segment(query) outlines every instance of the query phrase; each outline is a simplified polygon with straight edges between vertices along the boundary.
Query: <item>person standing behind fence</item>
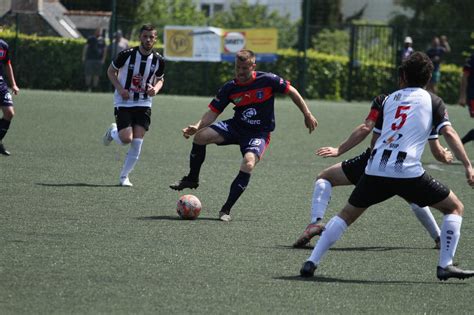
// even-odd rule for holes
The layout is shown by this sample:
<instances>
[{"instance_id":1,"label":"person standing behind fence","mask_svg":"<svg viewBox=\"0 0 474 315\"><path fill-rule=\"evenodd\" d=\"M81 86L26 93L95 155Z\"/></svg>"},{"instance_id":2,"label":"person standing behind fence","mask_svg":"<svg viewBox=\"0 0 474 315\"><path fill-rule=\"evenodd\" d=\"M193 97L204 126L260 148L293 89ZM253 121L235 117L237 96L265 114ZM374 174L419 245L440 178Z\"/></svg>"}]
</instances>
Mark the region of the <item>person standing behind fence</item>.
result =
<instances>
[{"instance_id":1,"label":"person standing behind fence","mask_svg":"<svg viewBox=\"0 0 474 315\"><path fill-rule=\"evenodd\" d=\"M472 73L474 70L474 52L467 61L463 68L463 73L460 86L460 94L458 103L462 106L468 106L469 113L471 118L474 118L474 74ZM472 129L461 139L463 144L474 140L474 129Z\"/></svg>"},{"instance_id":2,"label":"person standing behind fence","mask_svg":"<svg viewBox=\"0 0 474 315\"><path fill-rule=\"evenodd\" d=\"M410 36L406 36L404 42L404 46L401 53L401 61L403 61L409 57L414 51L412 47L413 43L413 41L411 37Z\"/></svg>"},{"instance_id":3,"label":"person standing behind fence","mask_svg":"<svg viewBox=\"0 0 474 315\"><path fill-rule=\"evenodd\" d=\"M5 79L5 74L7 75L10 82L10 86L13 94L17 95L19 91L14 75L13 70L10 59L9 50L9 46L4 40L0 39L0 107L2 110L3 116L0 120L0 154L7 156L9 156L10 152L6 150L2 142L10 126L13 117L15 113L14 110L12 97L8 89L8 86Z\"/></svg>"},{"instance_id":4,"label":"person standing behind fence","mask_svg":"<svg viewBox=\"0 0 474 315\"><path fill-rule=\"evenodd\" d=\"M123 38L123 34L121 30L117 30L114 34L114 38L111 43L108 47L108 55L112 61L113 60L114 60L120 52L129 48L129 42L124 36Z\"/></svg>"},{"instance_id":5,"label":"person standing behind fence","mask_svg":"<svg viewBox=\"0 0 474 315\"><path fill-rule=\"evenodd\" d=\"M427 90L433 93L437 94L437 85L440 81L441 74L440 71L440 65L445 54L450 52L451 50L446 36L441 36L441 38L435 36L432 40L431 47L425 52L429 57L433 63L434 67L431 79L427 86Z\"/></svg>"},{"instance_id":6,"label":"person standing behind fence","mask_svg":"<svg viewBox=\"0 0 474 315\"><path fill-rule=\"evenodd\" d=\"M94 36L89 37L85 46L83 50L82 59L84 66L85 82L86 86L89 91L93 90L97 90L99 83L100 77L102 73L106 55L106 44L104 39L101 34L101 29L96 29Z\"/></svg>"}]
</instances>

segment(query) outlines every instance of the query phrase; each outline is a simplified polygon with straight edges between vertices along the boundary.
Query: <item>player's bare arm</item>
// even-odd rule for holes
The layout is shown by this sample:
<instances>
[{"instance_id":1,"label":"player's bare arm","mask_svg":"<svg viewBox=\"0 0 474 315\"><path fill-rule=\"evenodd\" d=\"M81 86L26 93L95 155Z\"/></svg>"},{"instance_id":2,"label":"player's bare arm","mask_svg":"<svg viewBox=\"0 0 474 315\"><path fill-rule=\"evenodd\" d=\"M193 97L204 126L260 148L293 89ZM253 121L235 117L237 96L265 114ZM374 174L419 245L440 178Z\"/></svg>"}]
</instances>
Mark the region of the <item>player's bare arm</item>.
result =
<instances>
[{"instance_id":1,"label":"player's bare arm","mask_svg":"<svg viewBox=\"0 0 474 315\"><path fill-rule=\"evenodd\" d=\"M158 94L158 93L161 89L163 87L164 81L162 78L161 80L157 80L159 81L154 85L153 85L149 83L147 86L147 95L152 97Z\"/></svg>"},{"instance_id":2,"label":"player's bare arm","mask_svg":"<svg viewBox=\"0 0 474 315\"><path fill-rule=\"evenodd\" d=\"M182 129L183 135L186 139L187 139L195 134L200 130L210 125L216 120L219 115L220 114L213 111L209 110L205 112L201 119L197 122Z\"/></svg>"},{"instance_id":3,"label":"player's bare arm","mask_svg":"<svg viewBox=\"0 0 474 315\"><path fill-rule=\"evenodd\" d=\"M454 158L453 153L447 148L443 147L440 143L438 139L432 139L434 140L429 140L429 144L431 152L435 158L437 160L443 163L447 164L451 164Z\"/></svg>"},{"instance_id":4,"label":"player's bare arm","mask_svg":"<svg viewBox=\"0 0 474 315\"><path fill-rule=\"evenodd\" d=\"M118 79L118 71L111 65L110 64L107 70L107 75L110 81L124 100L128 100L129 98L129 94L128 90L124 89Z\"/></svg>"},{"instance_id":5,"label":"player's bare arm","mask_svg":"<svg viewBox=\"0 0 474 315\"><path fill-rule=\"evenodd\" d=\"M309 133L313 132L318 125L318 122L309 109L303 98L297 90L292 86L290 86L288 94L292 100L295 104L300 110L303 113L305 121L305 126L309 129Z\"/></svg>"},{"instance_id":6,"label":"player's bare arm","mask_svg":"<svg viewBox=\"0 0 474 315\"><path fill-rule=\"evenodd\" d=\"M6 73L9 79L11 88L13 93L13 94L17 95L19 91L19 89L16 83L12 66L10 62L7 62L6 65Z\"/></svg>"},{"instance_id":7,"label":"player's bare arm","mask_svg":"<svg viewBox=\"0 0 474 315\"><path fill-rule=\"evenodd\" d=\"M349 137L342 143L336 148L332 147L322 147L316 150L316 155L323 157L337 157L352 149L354 147L363 141L370 133L372 131L375 124L372 120L367 119L364 123L355 128Z\"/></svg>"},{"instance_id":8,"label":"player's bare arm","mask_svg":"<svg viewBox=\"0 0 474 315\"><path fill-rule=\"evenodd\" d=\"M462 143L457 133L453 127L449 125L447 125L440 130L440 133L445 137L446 141L457 159L462 162L462 163L465 168L465 174L469 185L474 188L474 172L473 168Z\"/></svg>"}]
</instances>

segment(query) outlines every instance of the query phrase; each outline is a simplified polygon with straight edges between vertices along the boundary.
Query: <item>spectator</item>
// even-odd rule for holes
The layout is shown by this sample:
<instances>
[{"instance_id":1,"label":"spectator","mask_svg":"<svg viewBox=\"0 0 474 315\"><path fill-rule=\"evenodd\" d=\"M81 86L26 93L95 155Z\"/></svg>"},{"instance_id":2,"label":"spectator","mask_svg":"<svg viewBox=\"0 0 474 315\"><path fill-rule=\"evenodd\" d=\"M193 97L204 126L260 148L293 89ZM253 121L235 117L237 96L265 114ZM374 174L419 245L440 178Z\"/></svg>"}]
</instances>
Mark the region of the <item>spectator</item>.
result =
<instances>
[{"instance_id":1,"label":"spectator","mask_svg":"<svg viewBox=\"0 0 474 315\"><path fill-rule=\"evenodd\" d=\"M114 38L111 43L108 47L108 56L109 56L111 60L116 60L115 59L120 52L129 48L129 42L124 36L123 38L123 34L121 30L117 30L114 34Z\"/></svg>"},{"instance_id":2,"label":"spectator","mask_svg":"<svg viewBox=\"0 0 474 315\"><path fill-rule=\"evenodd\" d=\"M85 82L86 86L89 91L93 90L97 90L99 83L101 73L102 75L103 65L105 61L106 53L106 44L104 39L101 34L101 30L99 27L95 32L94 36L89 37L85 46L84 47L82 57L82 61L84 65Z\"/></svg>"},{"instance_id":3,"label":"spectator","mask_svg":"<svg viewBox=\"0 0 474 315\"><path fill-rule=\"evenodd\" d=\"M431 47L425 52L429 57L433 63L434 67L431 79L427 86L427 90L433 93L437 94L437 85L440 81L440 65L443 57L445 53L449 53L451 50L446 36L441 36L441 38L435 36L432 40Z\"/></svg>"},{"instance_id":4,"label":"spectator","mask_svg":"<svg viewBox=\"0 0 474 315\"><path fill-rule=\"evenodd\" d=\"M401 53L401 61L403 61L409 57L413 52L414 51L412 47L413 43L413 41L411 37L410 36L406 36L404 42L404 46Z\"/></svg>"}]
</instances>

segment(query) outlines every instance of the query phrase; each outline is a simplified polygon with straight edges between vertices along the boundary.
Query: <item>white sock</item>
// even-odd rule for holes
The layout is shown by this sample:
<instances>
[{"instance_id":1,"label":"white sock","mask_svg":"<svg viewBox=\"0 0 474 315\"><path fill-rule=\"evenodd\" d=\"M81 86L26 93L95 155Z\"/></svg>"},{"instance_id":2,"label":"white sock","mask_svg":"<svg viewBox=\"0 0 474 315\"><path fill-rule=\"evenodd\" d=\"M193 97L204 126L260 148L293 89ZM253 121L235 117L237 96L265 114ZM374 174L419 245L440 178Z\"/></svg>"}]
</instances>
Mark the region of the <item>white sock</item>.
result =
<instances>
[{"instance_id":1,"label":"white sock","mask_svg":"<svg viewBox=\"0 0 474 315\"><path fill-rule=\"evenodd\" d=\"M138 160L140 155L141 149L143 143L143 139L138 138L134 138L131 143L130 147L127 153L120 176L121 178L126 177L128 177L129 174L133 169Z\"/></svg>"},{"instance_id":2,"label":"white sock","mask_svg":"<svg viewBox=\"0 0 474 315\"><path fill-rule=\"evenodd\" d=\"M314 189L312 198L311 217L311 223L315 223L318 218L322 219L324 216L331 198L332 186L330 182L324 179L319 179L315 181Z\"/></svg>"},{"instance_id":3,"label":"white sock","mask_svg":"<svg viewBox=\"0 0 474 315\"><path fill-rule=\"evenodd\" d=\"M410 205L413 211L417 218L420 222L425 228L433 239L434 240L435 240L439 237L440 237L441 232L434 217L431 212L429 207L419 207L418 205L411 203Z\"/></svg>"},{"instance_id":4,"label":"white sock","mask_svg":"<svg viewBox=\"0 0 474 315\"><path fill-rule=\"evenodd\" d=\"M113 139L117 144L121 145L125 145L121 140L119 136L119 133L117 128L116 128L111 131L111 135Z\"/></svg>"},{"instance_id":5,"label":"white sock","mask_svg":"<svg viewBox=\"0 0 474 315\"><path fill-rule=\"evenodd\" d=\"M441 231L441 245L439 262L439 266L444 268L449 265L453 264L453 260L457 246L460 236L460 232L462 221L462 217L458 215L454 214L444 215Z\"/></svg>"},{"instance_id":6,"label":"white sock","mask_svg":"<svg viewBox=\"0 0 474 315\"><path fill-rule=\"evenodd\" d=\"M336 241L340 239L342 235L347 228L347 224L343 219L338 216L334 216L326 225L326 228L317 242L315 247L313 250L311 255L308 260L318 265L320 261L329 249Z\"/></svg>"}]
</instances>

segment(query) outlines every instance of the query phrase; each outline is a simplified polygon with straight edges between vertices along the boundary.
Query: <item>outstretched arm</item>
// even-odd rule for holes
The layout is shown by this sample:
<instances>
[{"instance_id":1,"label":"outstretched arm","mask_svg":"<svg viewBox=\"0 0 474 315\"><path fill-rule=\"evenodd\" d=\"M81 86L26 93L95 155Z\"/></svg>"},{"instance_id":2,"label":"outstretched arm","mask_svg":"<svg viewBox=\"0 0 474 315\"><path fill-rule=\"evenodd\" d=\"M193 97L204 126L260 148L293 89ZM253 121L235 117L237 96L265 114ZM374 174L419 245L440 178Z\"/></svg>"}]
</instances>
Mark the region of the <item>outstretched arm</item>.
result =
<instances>
[{"instance_id":1,"label":"outstretched arm","mask_svg":"<svg viewBox=\"0 0 474 315\"><path fill-rule=\"evenodd\" d=\"M434 140L429 140L430 149L433 155L436 159L437 160L443 163L449 164L452 163L453 159L453 155L451 151L447 148L444 148L440 143L438 139L432 139Z\"/></svg>"},{"instance_id":2,"label":"outstretched arm","mask_svg":"<svg viewBox=\"0 0 474 315\"><path fill-rule=\"evenodd\" d=\"M288 94L292 100L300 110L303 113L305 121L305 126L309 129L309 133L313 132L317 126L318 122L309 109L303 98L297 90L292 86L291 87L290 85Z\"/></svg>"},{"instance_id":3,"label":"outstretched arm","mask_svg":"<svg viewBox=\"0 0 474 315\"><path fill-rule=\"evenodd\" d=\"M457 133L453 127L449 125L447 125L440 130L440 133L445 137L446 141L451 149L458 160L460 160L465 168L465 173L467 181L470 186L474 187L474 171L472 167L471 163L466 153L463 145Z\"/></svg>"},{"instance_id":4,"label":"outstretched arm","mask_svg":"<svg viewBox=\"0 0 474 315\"><path fill-rule=\"evenodd\" d=\"M217 113L211 110L207 110L209 111L205 112L201 119L197 122L182 129L183 135L186 139L193 135L200 130L210 125L216 120L219 115L219 113Z\"/></svg>"},{"instance_id":5,"label":"outstretched arm","mask_svg":"<svg viewBox=\"0 0 474 315\"><path fill-rule=\"evenodd\" d=\"M362 124L355 128L349 137L342 143L336 148L332 147L322 147L316 150L316 155L324 157L337 157L348 151L363 141L369 134L372 130L375 123L371 120L367 119L364 124Z\"/></svg>"},{"instance_id":6,"label":"outstretched arm","mask_svg":"<svg viewBox=\"0 0 474 315\"><path fill-rule=\"evenodd\" d=\"M14 94L17 95L19 91L19 89L16 83L12 66L10 61L9 60L6 64L6 73L8 77L10 82L11 88Z\"/></svg>"}]
</instances>

